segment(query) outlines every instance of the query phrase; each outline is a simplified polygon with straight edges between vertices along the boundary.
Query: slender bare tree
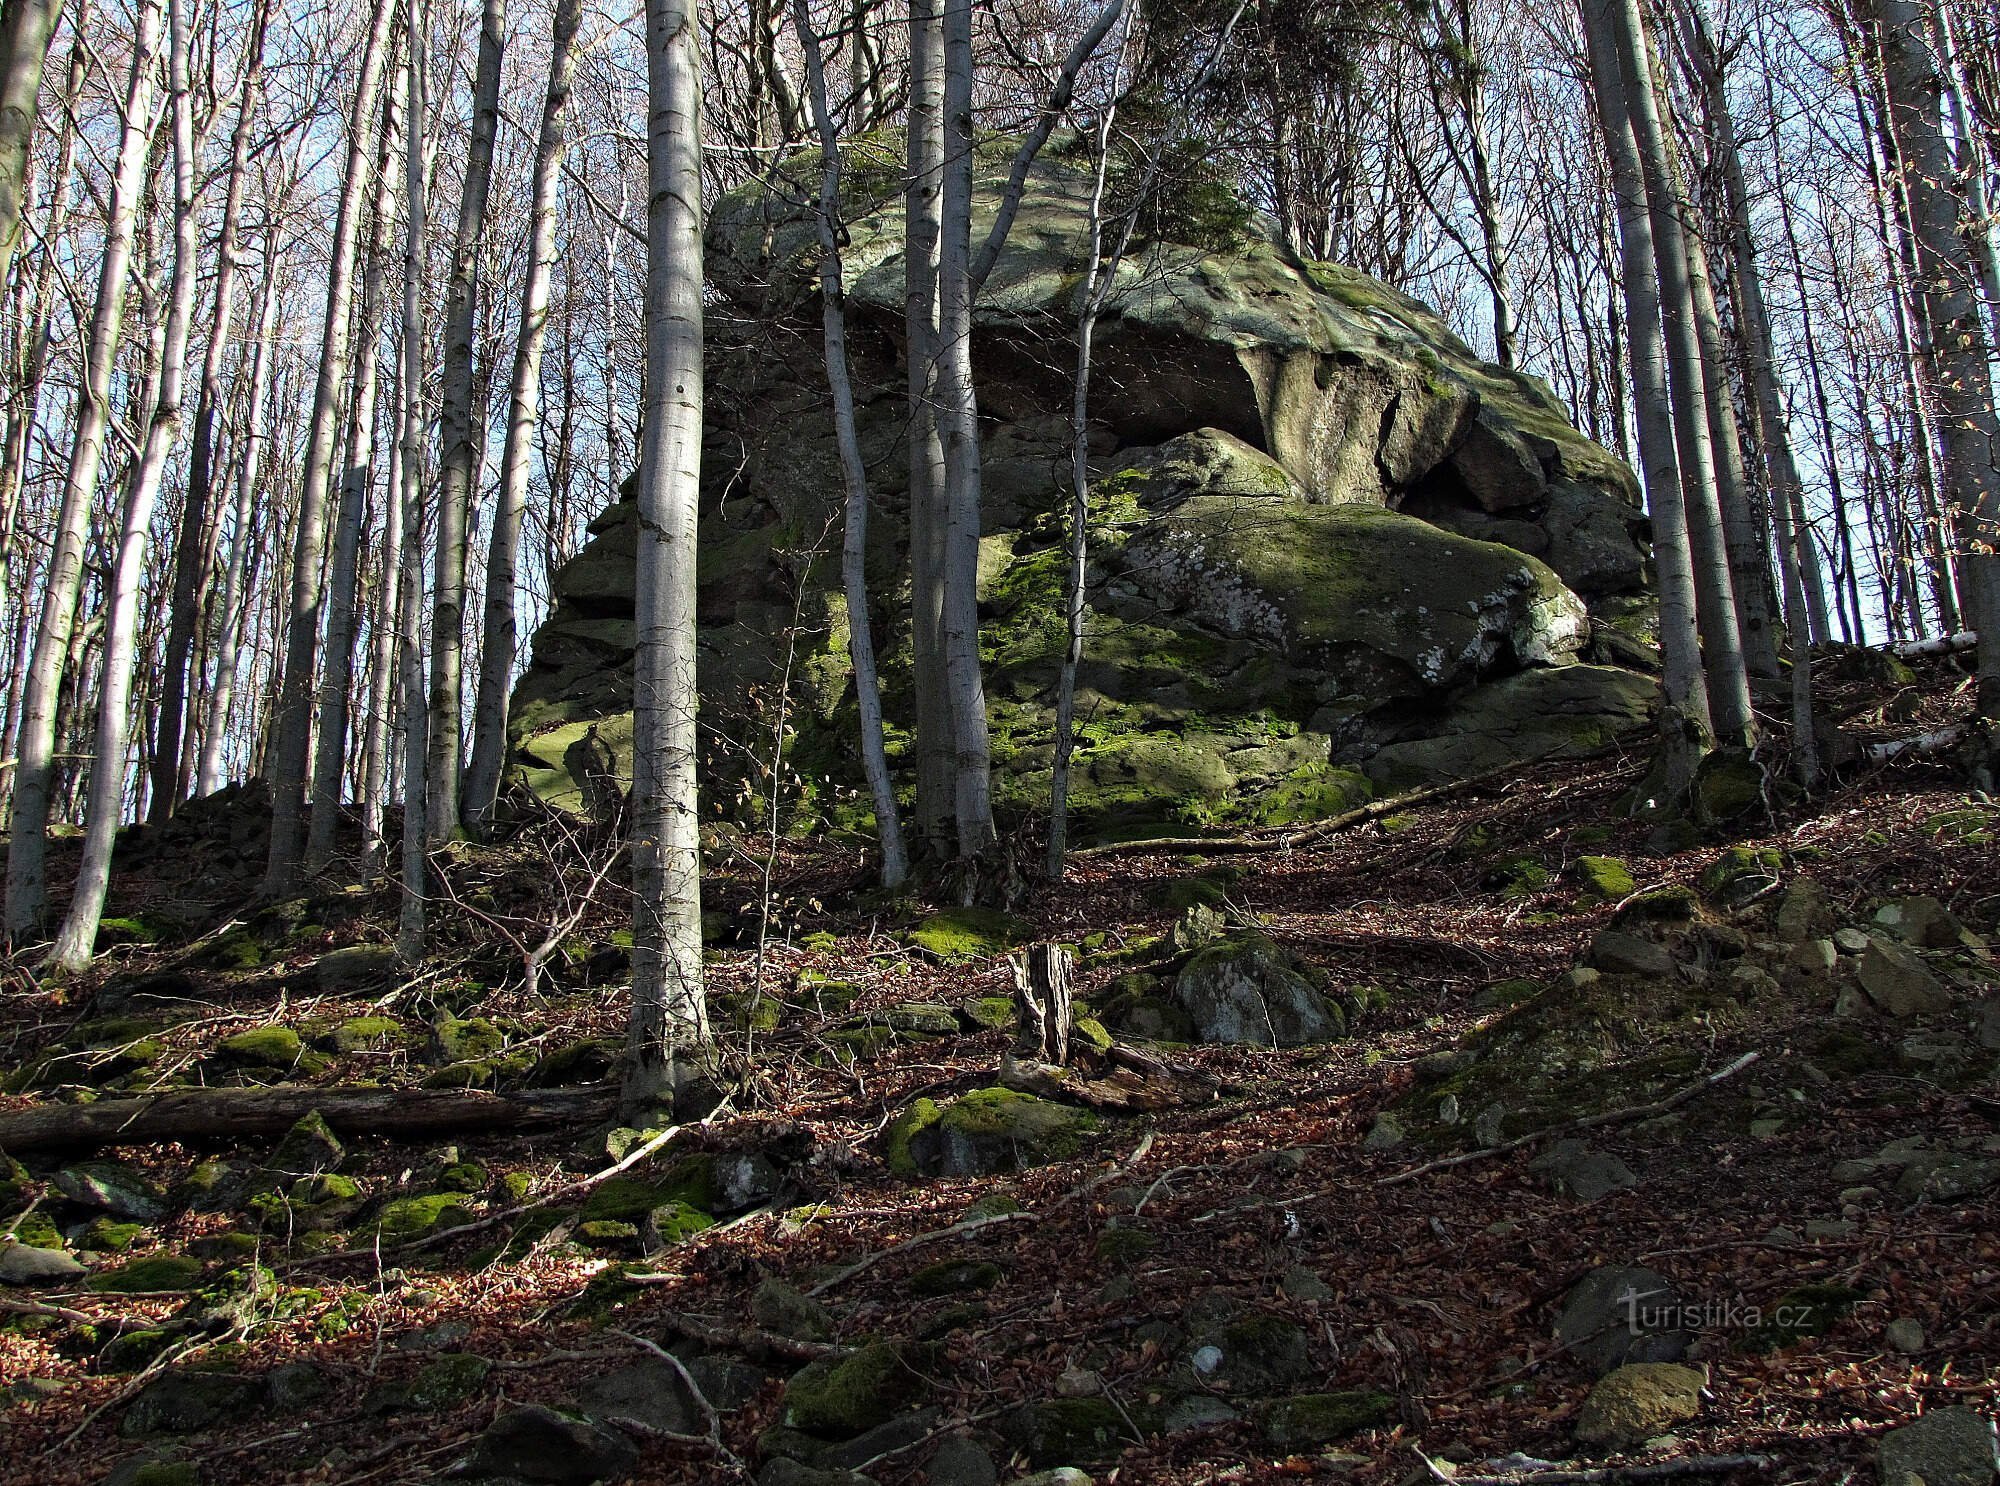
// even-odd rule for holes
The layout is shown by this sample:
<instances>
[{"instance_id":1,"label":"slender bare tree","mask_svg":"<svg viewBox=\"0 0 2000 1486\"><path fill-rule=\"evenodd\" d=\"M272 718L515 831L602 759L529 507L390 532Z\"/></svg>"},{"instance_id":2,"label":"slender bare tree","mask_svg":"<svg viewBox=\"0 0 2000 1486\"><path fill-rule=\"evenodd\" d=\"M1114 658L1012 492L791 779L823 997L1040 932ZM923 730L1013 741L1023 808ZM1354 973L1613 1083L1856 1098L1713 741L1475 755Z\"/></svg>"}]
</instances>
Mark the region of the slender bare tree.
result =
<instances>
[{"instance_id":1,"label":"slender bare tree","mask_svg":"<svg viewBox=\"0 0 2000 1486\"><path fill-rule=\"evenodd\" d=\"M0 291L5 289L21 233L22 197L25 186L32 132L39 110L39 97L44 63L63 5L62 0L0 0Z\"/></svg>"},{"instance_id":2,"label":"slender bare tree","mask_svg":"<svg viewBox=\"0 0 2000 1486\"><path fill-rule=\"evenodd\" d=\"M136 13L117 162L107 207L96 302L91 317L62 501L44 577L43 600L29 670L23 685L8 843L6 931L18 939L37 928L46 906L46 851L60 686L72 644L87 529L101 471L126 300L126 284L153 130L163 0L141 0Z\"/></svg>"},{"instance_id":3,"label":"slender bare tree","mask_svg":"<svg viewBox=\"0 0 2000 1486\"><path fill-rule=\"evenodd\" d=\"M702 448L703 360L701 145L701 78L694 7L685 0L646 0L649 187L646 330L647 370L639 496L632 829L634 892L632 1005L623 1072L623 1102L631 1110L669 1100L701 1071L710 1043L702 961L700 844L696 775L696 540Z\"/></svg>"},{"instance_id":4,"label":"slender bare tree","mask_svg":"<svg viewBox=\"0 0 2000 1486\"><path fill-rule=\"evenodd\" d=\"M556 191L566 149L566 115L574 71L576 38L581 19L581 0L557 0L553 13L550 68L531 186L528 268L521 290L520 320L510 389L508 419L486 569L485 613L472 745L464 787L463 813L467 824L479 833L490 823L504 768L508 725L508 692L514 678L518 640L516 592L520 542L527 497L531 445L539 407L541 359L549 322L550 282L556 254Z\"/></svg>"}]
</instances>

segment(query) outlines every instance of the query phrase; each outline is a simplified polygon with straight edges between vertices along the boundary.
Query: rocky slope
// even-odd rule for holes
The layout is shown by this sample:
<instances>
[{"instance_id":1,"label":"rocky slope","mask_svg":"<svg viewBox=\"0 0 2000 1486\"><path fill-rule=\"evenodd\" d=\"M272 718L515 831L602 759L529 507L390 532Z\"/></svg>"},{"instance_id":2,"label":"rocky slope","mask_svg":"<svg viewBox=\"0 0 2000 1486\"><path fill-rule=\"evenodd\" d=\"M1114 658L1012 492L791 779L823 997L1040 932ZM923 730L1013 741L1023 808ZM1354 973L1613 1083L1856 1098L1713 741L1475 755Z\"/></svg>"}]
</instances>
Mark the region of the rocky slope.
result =
<instances>
[{"instance_id":1,"label":"rocky slope","mask_svg":"<svg viewBox=\"0 0 2000 1486\"><path fill-rule=\"evenodd\" d=\"M1312 818L1378 790L1601 743L1644 724L1650 705L1644 524L1630 471L1576 431L1543 385L1484 364L1425 307L1360 274L1289 256L1254 218L1231 208L1185 218L1131 258L1099 331L1092 429L1095 530L1074 809L1095 830ZM703 708L726 738L790 693L804 774L852 784L852 697L837 569L840 486L820 358L812 228L803 190L741 191L717 204L707 234L713 308L700 570ZM1022 811L1045 804L1061 626L1059 511L1067 499L1068 404L1088 176L1057 148L1036 167L1020 217L979 302L977 348L985 477L982 604L998 800ZM901 319L902 229L895 138L864 139L851 148L847 261L860 431L877 500L870 555L891 722L908 723ZM556 606L514 700L518 758L529 784L560 804L581 802L577 743L590 725L618 753L628 740L635 508L622 502L597 519L591 543L556 578ZM979 230L991 219L1006 161L999 144L982 158Z\"/></svg>"}]
</instances>

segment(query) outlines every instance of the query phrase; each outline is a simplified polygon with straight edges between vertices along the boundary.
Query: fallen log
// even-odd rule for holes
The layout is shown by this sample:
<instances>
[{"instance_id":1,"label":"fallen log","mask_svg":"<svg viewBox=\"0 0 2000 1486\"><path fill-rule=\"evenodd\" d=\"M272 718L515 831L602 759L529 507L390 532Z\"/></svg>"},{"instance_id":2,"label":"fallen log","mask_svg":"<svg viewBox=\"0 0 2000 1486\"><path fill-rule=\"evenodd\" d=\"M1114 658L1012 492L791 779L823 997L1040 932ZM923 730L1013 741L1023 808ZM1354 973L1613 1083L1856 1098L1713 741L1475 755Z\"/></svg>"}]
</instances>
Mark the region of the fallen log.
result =
<instances>
[{"instance_id":1,"label":"fallen log","mask_svg":"<svg viewBox=\"0 0 2000 1486\"><path fill-rule=\"evenodd\" d=\"M339 1133L422 1137L436 1133L576 1127L610 1116L616 1107L617 1086L606 1083L572 1088L508 1092L356 1086L187 1089L140 1097L99 1100L88 1104L52 1104L0 1114L0 1150L12 1152L61 1147L91 1147L282 1134L306 1114L316 1111Z\"/></svg>"}]
</instances>

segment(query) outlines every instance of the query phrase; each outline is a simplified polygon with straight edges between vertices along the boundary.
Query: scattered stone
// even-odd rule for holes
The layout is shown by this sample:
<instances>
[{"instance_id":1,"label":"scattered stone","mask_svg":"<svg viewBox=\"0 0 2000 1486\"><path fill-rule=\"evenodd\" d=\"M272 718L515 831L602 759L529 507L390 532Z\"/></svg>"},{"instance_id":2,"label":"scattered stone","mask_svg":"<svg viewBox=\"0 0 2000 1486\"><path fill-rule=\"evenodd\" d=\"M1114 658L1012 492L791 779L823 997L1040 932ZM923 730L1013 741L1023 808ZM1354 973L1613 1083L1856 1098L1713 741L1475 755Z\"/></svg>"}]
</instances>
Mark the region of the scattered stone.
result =
<instances>
[{"instance_id":1,"label":"scattered stone","mask_svg":"<svg viewBox=\"0 0 2000 1486\"><path fill-rule=\"evenodd\" d=\"M1834 941L1828 938L1812 938L1799 943L1791 955L1791 964L1802 973L1817 977L1831 973L1838 961L1837 951Z\"/></svg>"},{"instance_id":2,"label":"scattered stone","mask_svg":"<svg viewBox=\"0 0 2000 1486\"><path fill-rule=\"evenodd\" d=\"M1963 925L1934 896L1920 895L1900 898L1885 904L1872 916L1878 927L1905 943L1920 948L1945 949L1958 947L1966 934Z\"/></svg>"},{"instance_id":3,"label":"scattered stone","mask_svg":"<svg viewBox=\"0 0 2000 1486\"><path fill-rule=\"evenodd\" d=\"M1199 1374L1227 1384L1237 1393L1272 1393L1300 1385L1311 1371L1305 1329L1287 1319L1254 1312L1203 1335L1192 1359Z\"/></svg>"},{"instance_id":4,"label":"scattered stone","mask_svg":"<svg viewBox=\"0 0 2000 1486\"><path fill-rule=\"evenodd\" d=\"M314 964L312 974L319 990L331 994L338 994L391 980L399 973L401 962L396 950L391 946L353 945L331 951L321 956Z\"/></svg>"},{"instance_id":5,"label":"scattered stone","mask_svg":"<svg viewBox=\"0 0 2000 1486\"><path fill-rule=\"evenodd\" d=\"M1594 903L1613 903L1630 896L1636 889L1636 883L1627 864L1619 858L1599 856L1581 856L1571 865L1568 875L1579 884L1583 901Z\"/></svg>"},{"instance_id":6,"label":"scattered stone","mask_svg":"<svg viewBox=\"0 0 2000 1486\"><path fill-rule=\"evenodd\" d=\"M1985 1002L1980 1010L1977 1040L1982 1049L1988 1051L2000 1051L2000 997Z\"/></svg>"},{"instance_id":7,"label":"scattered stone","mask_svg":"<svg viewBox=\"0 0 2000 1486\"><path fill-rule=\"evenodd\" d=\"M909 1448L930 1435L942 1417L941 1410L933 1406L902 1413L849 1440L818 1449L812 1457L812 1463L820 1467L839 1470L858 1469L880 1455Z\"/></svg>"},{"instance_id":8,"label":"scattered stone","mask_svg":"<svg viewBox=\"0 0 2000 1486\"><path fill-rule=\"evenodd\" d=\"M715 1211L723 1213L743 1212L766 1203L776 1195L782 1179L777 1167L765 1156L755 1153L717 1155L713 1168L715 1195Z\"/></svg>"},{"instance_id":9,"label":"scattered stone","mask_svg":"<svg viewBox=\"0 0 2000 1486\"><path fill-rule=\"evenodd\" d=\"M1858 980L1875 1007L1898 1019L1938 1014L1950 1008L1950 996L1918 957L1910 951L1879 938L1870 938L1858 962Z\"/></svg>"},{"instance_id":10,"label":"scattered stone","mask_svg":"<svg viewBox=\"0 0 2000 1486\"><path fill-rule=\"evenodd\" d=\"M1996 1471L2000 1471L2000 1443L1994 1421L1968 1406L1949 1406L1931 1410L1915 1423L1884 1434L1877 1450L1878 1473L1883 1486L1911 1486L1912 1481L1921 1481L1923 1486L1990 1486Z\"/></svg>"},{"instance_id":11,"label":"scattered stone","mask_svg":"<svg viewBox=\"0 0 2000 1486\"><path fill-rule=\"evenodd\" d=\"M257 1402L261 1389L255 1381L235 1374L187 1369L169 1369L136 1396L126 1410L118 1431L127 1438L157 1433L189 1433L202 1430L220 1421L232 1420Z\"/></svg>"},{"instance_id":12,"label":"scattered stone","mask_svg":"<svg viewBox=\"0 0 2000 1486\"><path fill-rule=\"evenodd\" d=\"M849 1438L886 1422L904 1404L926 1389L923 1373L909 1363L902 1346L889 1342L874 1342L845 1357L815 1360L792 1377L785 1387L783 1420L788 1426L826 1436Z\"/></svg>"},{"instance_id":13,"label":"scattered stone","mask_svg":"<svg viewBox=\"0 0 2000 1486\"><path fill-rule=\"evenodd\" d=\"M830 1339L834 1330L832 1315L823 1304L779 1279L768 1278L761 1282L751 1298L751 1315L756 1324L773 1334L805 1341L822 1341Z\"/></svg>"},{"instance_id":14,"label":"scattered stone","mask_svg":"<svg viewBox=\"0 0 2000 1486\"><path fill-rule=\"evenodd\" d=\"M1385 1393L1363 1390L1298 1395L1276 1401L1259 1411L1258 1421L1266 1440L1275 1448L1291 1452L1315 1449L1373 1426L1387 1423L1396 1418L1396 1400Z\"/></svg>"},{"instance_id":15,"label":"scattered stone","mask_svg":"<svg viewBox=\"0 0 2000 1486\"><path fill-rule=\"evenodd\" d=\"M114 1269L96 1274L87 1283L87 1288L100 1292L132 1294L181 1291L193 1287L205 1268L200 1260L188 1255L160 1253L133 1260Z\"/></svg>"},{"instance_id":16,"label":"scattered stone","mask_svg":"<svg viewBox=\"0 0 2000 1486\"><path fill-rule=\"evenodd\" d=\"M448 1352L437 1355L405 1383L385 1383L370 1391L365 1407L372 1412L433 1412L457 1406L477 1394L493 1367L488 1359L473 1354Z\"/></svg>"},{"instance_id":17,"label":"scattered stone","mask_svg":"<svg viewBox=\"0 0 2000 1486\"><path fill-rule=\"evenodd\" d=\"M942 1441L928 1461L926 1480L929 1486L995 1486L999 1479L998 1467L991 1453L975 1440L965 1434L954 1434Z\"/></svg>"},{"instance_id":18,"label":"scattered stone","mask_svg":"<svg viewBox=\"0 0 2000 1486\"><path fill-rule=\"evenodd\" d=\"M1961 1153L1941 1153L1917 1157L1906 1166L1896 1184L1896 1192L1907 1199L1939 1202L1953 1202L1972 1197L2000 1184L2000 1158L1983 1158Z\"/></svg>"},{"instance_id":19,"label":"scattered stone","mask_svg":"<svg viewBox=\"0 0 2000 1486\"><path fill-rule=\"evenodd\" d=\"M0 1283L16 1286L50 1286L70 1281L86 1273L85 1266L60 1250L17 1243L0 1244Z\"/></svg>"},{"instance_id":20,"label":"scattered stone","mask_svg":"<svg viewBox=\"0 0 2000 1486\"><path fill-rule=\"evenodd\" d=\"M1335 1040L1346 1034L1343 1013L1302 973L1295 957L1266 936L1248 931L1216 942L1196 955L1175 978L1173 995L1193 1020L1201 1042L1289 1047Z\"/></svg>"},{"instance_id":21,"label":"scattered stone","mask_svg":"<svg viewBox=\"0 0 2000 1486\"><path fill-rule=\"evenodd\" d=\"M848 1470L817 1468L780 1455L768 1461L757 1476L757 1486L874 1486L873 1478Z\"/></svg>"},{"instance_id":22,"label":"scattered stone","mask_svg":"<svg viewBox=\"0 0 2000 1486\"><path fill-rule=\"evenodd\" d=\"M1701 892L1723 907L1737 907L1774 888L1783 864L1781 852L1774 848L1754 848L1740 845L1728 847L1700 876ZM1715 818L1724 818L1733 812L1718 811Z\"/></svg>"},{"instance_id":23,"label":"scattered stone","mask_svg":"<svg viewBox=\"0 0 2000 1486\"><path fill-rule=\"evenodd\" d=\"M1616 1450L1638 1446L1699 1414L1705 1375L1697 1369L1671 1363L1633 1363L1620 1367L1599 1380L1585 1401L1577 1419L1575 1434L1580 1443Z\"/></svg>"},{"instance_id":24,"label":"scattered stone","mask_svg":"<svg viewBox=\"0 0 2000 1486\"><path fill-rule=\"evenodd\" d=\"M1004 1279L1001 1267L993 1262L971 1259L938 1261L913 1273L908 1282L911 1293L919 1297L932 1298L955 1294L982 1292L996 1287Z\"/></svg>"},{"instance_id":25,"label":"scattered stone","mask_svg":"<svg viewBox=\"0 0 2000 1486\"><path fill-rule=\"evenodd\" d=\"M1607 1265L1594 1270L1571 1289L1556 1322L1557 1336L1572 1356L1599 1375L1629 1363L1667 1363L1685 1357L1692 1338L1677 1326L1683 1307L1682 1297L1669 1281L1652 1270L1637 1266Z\"/></svg>"},{"instance_id":26,"label":"scattered stone","mask_svg":"<svg viewBox=\"0 0 2000 1486\"><path fill-rule=\"evenodd\" d=\"M156 1450L142 1450L119 1460L105 1478L102 1486L198 1486L200 1478L197 1466L168 1452Z\"/></svg>"},{"instance_id":27,"label":"scattered stone","mask_svg":"<svg viewBox=\"0 0 2000 1486\"><path fill-rule=\"evenodd\" d=\"M1583 1202L1594 1202L1612 1193L1639 1185L1639 1179L1621 1159L1613 1154L1591 1150L1582 1140L1567 1138L1558 1141L1532 1162L1529 1169L1547 1174L1558 1189Z\"/></svg>"},{"instance_id":28,"label":"scattered stone","mask_svg":"<svg viewBox=\"0 0 2000 1486\"><path fill-rule=\"evenodd\" d=\"M295 1362L275 1368L266 1379L266 1396L272 1408L280 1412L295 1413L324 1398L334 1390L333 1380L325 1370L309 1362Z\"/></svg>"},{"instance_id":29,"label":"scattered stone","mask_svg":"<svg viewBox=\"0 0 2000 1486\"><path fill-rule=\"evenodd\" d=\"M1807 1241L1842 1241L1854 1237L1859 1230L1857 1223L1844 1219L1808 1220L1804 1226L1804 1236Z\"/></svg>"},{"instance_id":30,"label":"scattered stone","mask_svg":"<svg viewBox=\"0 0 2000 1486\"><path fill-rule=\"evenodd\" d=\"M1773 917L1773 927L1778 937L1788 943L1798 944L1827 935L1833 927L1833 920L1824 887L1813 879L1802 877L1793 880L1782 893Z\"/></svg>"},{"instance_id":31,"label":"scattered stone","mask_svg":"<svg viewBox=\"0 0 2000 1486\"><path fill-rule=\"evenodd\" d=\"M1367 1152L1384 1152L1393 1150L1403 1145L1408 1136L1400 1119L1392 1113L1384 1112L1376 1117L1362 1144L1362 1149Z\"/></svg>"},{"instance_id":32,"label":"scattered stone","mask_svg":"<svg viewBox=\"0 0 2000 1486\"><path fill-rule=\"evenodd\" d=\"M1833 937L1836 948L1844 954L1860 954L1868 948L1870 941L1870 936L1860 929L1850 926L1843 926L1836 930Z\"/></svg>"},{"instance_id":33,"label":"scattered stone","mask_svg":"<svg viewBox=\"0 0 2000 1486\"><path fill-rule=\"evenodd\" d=\"M149 1225L159 1223L166 1215L164 1196L160 1189L143 1176L110 1162L90 1162L66 1168L55 1174L54 1185L62 1195L84 1207L102 1210L121 1220Z\"/></svg>"},{"instance_id":34,"label":"scattered stone","mask_svg":"<svg viewBox=\"0 0 2000 1486\"><path fill-rule=\"evenodd\" d=\"M1171 1401L1162 1413L1161 1426L1168 1434L1232 1423L1241 1417L1238 1411L1213 1394L1204 1392L1184 1395Z\"/></svg>"},{"instance_id":35,"label":"scattered stone","mask_svg":"<svg viewBox=\"0 0 2000 1486\"><path fill-rule=\"evenodd\" d=\"M586 1414L605 1419L630 1418L650 1428L678 1433L696 1433L706 1428L704 1420L683 1379L671 1365L662 1360L648 1359L613 1370L589 1381L577 1393L577 1407Z\"/></svg>"},{"instance_id":36,"label":"scattered stone","mask_svg":"<svg viewBox=\"0 0 2000 1486\"><path fill-rule=\"evenodd\" d=\"M503 1413L482 1435L465 1470L474 1477L501 1477L553 1486L588 1486L592 1483L616 1480L630 1472L639 1460L639 1449L617 1430L592 1420L533 1405Z\"/></svg>"},{"instance_id":37,"label":"scattered stone","mask_svg":"<svg viewBox=\"0 0 2000 1486\"><path fill-rule=\"evenodd\" d=\"M1308 1303L1324 1302L1333 1298L1334 1292L1313 1270L1302 1265L1289 1268L1281 1280L1281 1287L1285 1295L1292 1300Z\"/></svg>"},{"instance_id":38,"label":"scattered stone","mask_svg":"<svg viewBox=\"0 0 2000 1486\"><path fill-rule=\"evenodd\" d=\"M1126 1413L1107 1399L1065 1399L1030 1403L1014 1411L1003 1421L1002 1430L1009 1442L1025 1456L1032 1467L1038 1468L1111 1458L1136 1438Z\"/></svg>"},{"instance_id":39,"label":"scattered stone","mask_svg":"<svg viewBox=\"0 0 2000 1486\"><path fill-rule=\"evenodd\" d=\"M446 1018L433 1025L432 1036L435 1052L439 1062L449 1065L473 1063L492 1058L505 1048L507 1039L504 1031L490 1020L483 1018L462 1019Z\"/></svg>"},{"instance_id":40,"label":"scattered stone","mask_svg":"<svg viewBox=\"0 0 2000 1486\"><path fill-rule=\"evenodd\" d=\"M318 1111L312 1111L300 1119L281 1139L267 1163L267 1170L290 1176L307 1176L337 1170L345 1159L345 1147Z\"/></svg>"},{"instance_id":41,"label":"scattered stone","mask_svg":"<svg viewBox=\"0 0 2000 1486\"><path fill-rule=\"evenodd\" d=\"M287 1071L299 1063L303 1052L303 1045L298 1033L290 1028L273 1026L250 1029L223 1039L218 1045L218 1052L225 1061L245 1068Z\"/></svg>"},{"instance_id":42,"label":"scattered stone","mask_svg":"<svg viewBox=\"0 0 2000 1486\"><path fill-rule=\"evenodd\" d=\"M964 1176L1014 1171L1074 1158L1084 1150L1087 1137L1099 1130L1101 1121L1089 1112L995 1086L969 1093L942 1109L929 1099L919 1099L891 1125L886 1135L886 1155L891 1169L903 1175Z\"/></svg>"},{"instance_id":43,"label":"scattered stone","mask_svg":"<svg viewBox=\"0 0 2000 1486\"><path fill-rule=\"evenodd\" d=\"M1913 1318L1902 1317L1890 1321L1884 1328L1884 1339L1892 1349L1905 1354L1913 1354L1923 1351L1928 1337L1922 1324Z\"/></svg>"},{"instance_id":44,"label":"scattered stone","mask_svg":"<svg viewBox=\"0 0 2000 1486\"><path fill-rule=\"evenodd\" d=\"M997 910L969 907L948 909L930 916L906 935L908 942L943 963L959 963L1001 955L1035 938L1035 928L1021 919Z\"/></svg>"},{"instance_id":45,"label":"scattered stone","mask_svg":"<svg viewBox=\"0 0 2000 1486\"><path fill-rule=\"evenodd\" d=\"M1674 972L1675 963L1670 953L1661 945L1620 930L1603 929L1594 936L1587 953L1588 966L1605 973L1665 976Z\"/></svg>"}]
</instances>

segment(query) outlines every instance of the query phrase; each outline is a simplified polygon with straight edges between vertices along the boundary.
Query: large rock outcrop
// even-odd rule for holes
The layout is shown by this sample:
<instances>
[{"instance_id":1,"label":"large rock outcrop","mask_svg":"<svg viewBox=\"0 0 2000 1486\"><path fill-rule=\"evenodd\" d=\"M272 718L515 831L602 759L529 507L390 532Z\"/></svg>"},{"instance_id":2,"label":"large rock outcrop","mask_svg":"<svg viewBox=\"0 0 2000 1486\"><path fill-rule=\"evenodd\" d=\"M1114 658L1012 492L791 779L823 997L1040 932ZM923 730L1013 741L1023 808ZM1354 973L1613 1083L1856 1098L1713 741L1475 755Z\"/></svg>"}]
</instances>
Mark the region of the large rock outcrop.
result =
<instances>
[{"instance_id":1,"label":"large rock outcrop","mask_svg":"<svg viewBox=\"0 0 2000 1486\"><path fill-rule=\"evenodd\" d=\"M1368 790L1596 744L1644 723L1654 690L1646 665L1645 528L1630 470L1577 431L1540 382L1486 365L1427 308L1361 274L1293 257L1250 215L1226 210L1134 253L1100 324L1092 406L1094 553L1072 804L1088 827L1128 829L1238 819L1295 819ZM809 191L743 191L718 202L707 231L712 304L700 578L703 708L722 734L773 703L786 675L800 732L795 759L808 779L854 784L853 702L838 572L840 485L821 360ZM999 803L1026 810L1046 802L1054 684L1062 646L1060 517L1068 490L1068 406L1088 175L1057 143L1032 174L1025 207L979 301L976 342L985 484L981 616ZM900 140L867 138L850 147L847 268L860 435L877 498L869 556L891 724L908 721ZM635 509L623 502L597 518L589 545L555 577L555 606L514 700L523 775L547 798L586 801L585 729L622 759L628 745ZM977 234L991 218L1005 163L997 144L982 165ZM836 788L810 802L839 816Z\"/></svg>"}]
</instances>

